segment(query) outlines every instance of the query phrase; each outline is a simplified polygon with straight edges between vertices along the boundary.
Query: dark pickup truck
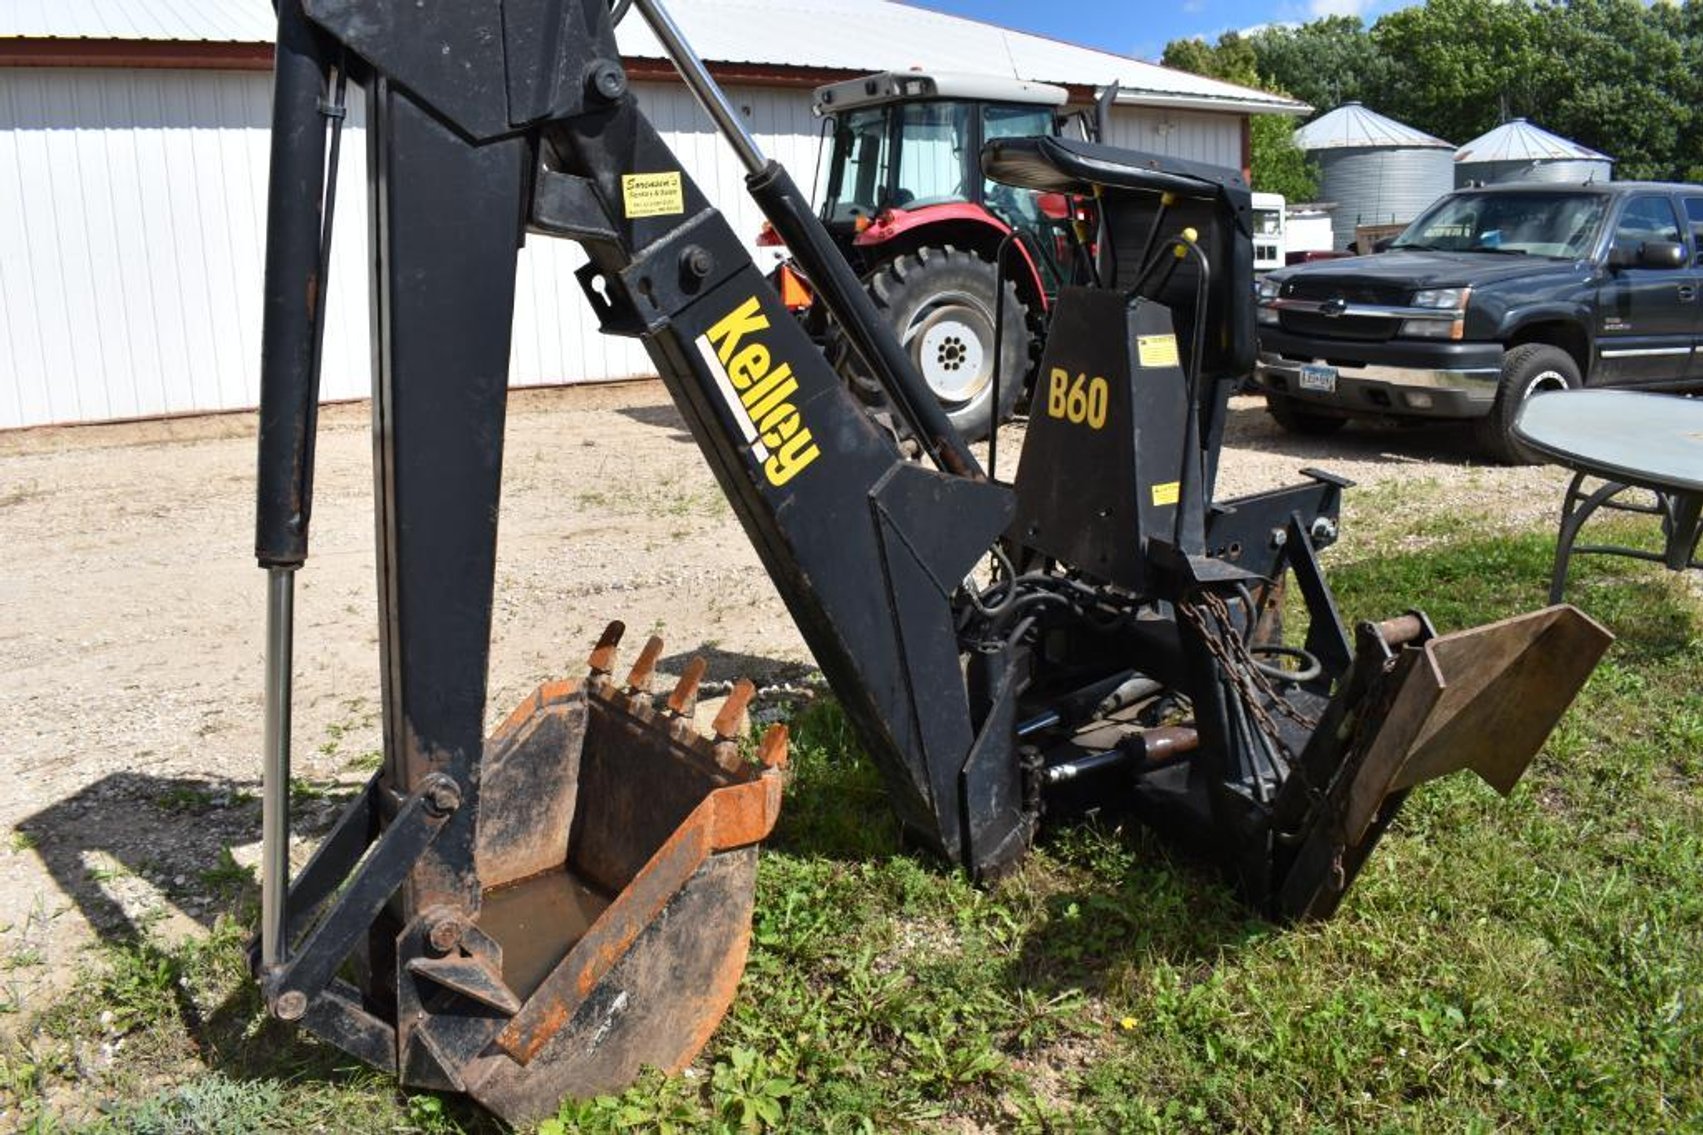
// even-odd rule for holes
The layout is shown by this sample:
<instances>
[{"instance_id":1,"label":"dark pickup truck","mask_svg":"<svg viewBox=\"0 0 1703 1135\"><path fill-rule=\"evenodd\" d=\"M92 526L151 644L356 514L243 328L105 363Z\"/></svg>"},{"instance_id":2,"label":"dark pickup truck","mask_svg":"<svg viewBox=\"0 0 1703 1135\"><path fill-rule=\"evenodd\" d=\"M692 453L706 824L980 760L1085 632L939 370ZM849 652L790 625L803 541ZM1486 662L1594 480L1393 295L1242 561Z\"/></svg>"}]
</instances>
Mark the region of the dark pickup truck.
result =
<instances>
[{"instance_id":1,"label":"dark pickup truck","mask_svg":"<svg viewBox=\"0 0 1703 1135\"><path fill-rule=\"evenodd\" d=\"M1470 419L1484 451L1502 461L1523 460L1510 428L1521 401L1536 391L1589 385L1674 389L1703 388L1703 186L1637 181L1581 185L1528 183L1458 190L1439 199L1380 254L1323 261L1272 272L1258 283L1259 359L1255 376L1275 420L1291 432L1331 432L1353 418Z\"/></svg>"}]
</instances>

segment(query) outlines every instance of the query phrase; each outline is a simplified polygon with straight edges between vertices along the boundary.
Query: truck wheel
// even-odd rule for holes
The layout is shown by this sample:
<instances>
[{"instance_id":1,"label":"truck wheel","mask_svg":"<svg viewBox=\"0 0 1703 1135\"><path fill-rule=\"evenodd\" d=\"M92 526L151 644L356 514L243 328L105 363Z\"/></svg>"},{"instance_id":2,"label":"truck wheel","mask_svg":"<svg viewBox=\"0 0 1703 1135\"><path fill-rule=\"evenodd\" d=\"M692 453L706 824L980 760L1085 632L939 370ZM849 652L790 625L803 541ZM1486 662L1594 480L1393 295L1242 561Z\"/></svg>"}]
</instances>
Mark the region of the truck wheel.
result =
<instances>
[{"instance_id":1,"label":"truck wheel","mask_svg":"<svg viewBox=\"0 0 1703 1135\"><path fill-rule=\"evenodd\" d=\"M958 431L970 442L988 437L995 415L992 403L996 273L992 264L971 253L949 247L923 248L896 258L872 272L865 282L876 308L888 322ZM1000 373L998 421L1007 420L1026 382L1029 365L1027 312L1009 280L1004 287L1003 362ZM869 400L880 398L880 392L856 364L855 352L841 351L842 371L854 390Z\"/></svg>"},{"instance_id":2,"label":"truck wheel","mask_svg":"<svg viewBox=\"0 0 1703 1135\"><path fill-rule=\"evenodd\" d=\"M1346 419L1342 416L1316 412L1303 408L1306 404L1288 396L1267 392L1266 399L1267 412L1284 431L1307 436L1323 436L1335 433L1346 424Z\"/></svg>"},{"instance_id":3,"label":"truck wheel","mask_svg":"<svg viewBox=\"0 0 1703 1135\"><path fill-rule=\"evenodd\" d=\"M1489 414L1473 423L1475 442L1489 458L1504 464L1531 464L1536 459L1514 439L1512 426L1521 406L1528 397L1544 391L1575 389L1583 385L1578 365L1566 351L1544 344L1525 344L1508 351L1505 356L1496 397Z\"/></svg>"}]
</instances>

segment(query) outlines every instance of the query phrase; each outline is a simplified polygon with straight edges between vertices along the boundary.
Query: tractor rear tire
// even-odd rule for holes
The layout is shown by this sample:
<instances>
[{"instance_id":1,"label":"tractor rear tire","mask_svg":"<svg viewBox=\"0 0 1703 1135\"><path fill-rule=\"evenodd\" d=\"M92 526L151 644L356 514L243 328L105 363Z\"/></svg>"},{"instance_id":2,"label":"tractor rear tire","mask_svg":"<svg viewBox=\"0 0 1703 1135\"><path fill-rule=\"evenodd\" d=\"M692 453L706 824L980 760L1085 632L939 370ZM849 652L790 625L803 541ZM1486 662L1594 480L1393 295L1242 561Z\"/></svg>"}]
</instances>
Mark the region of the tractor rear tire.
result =
<instances>
[{"instance_id":1,"label":"tractor rear tire","mask_svg":"<svg viewBox=\"0 0 1703 1135\"><path fill-rule=\"evenodd\" d=\"M995 417L992 382L996 275L994 265L970 252L946 246L920 248L879 266L866 277L865 284L878 312L885 318L951 420L967 442L987 438ZM1008 419L1028 379L1030 363L1028 313L1009 279L1003 286L1004 319L997 421ZM887 409L885 395L869 377L854 352L844 348L833 355L852 389L877 409Z\"/></svg>"}]
</instances>

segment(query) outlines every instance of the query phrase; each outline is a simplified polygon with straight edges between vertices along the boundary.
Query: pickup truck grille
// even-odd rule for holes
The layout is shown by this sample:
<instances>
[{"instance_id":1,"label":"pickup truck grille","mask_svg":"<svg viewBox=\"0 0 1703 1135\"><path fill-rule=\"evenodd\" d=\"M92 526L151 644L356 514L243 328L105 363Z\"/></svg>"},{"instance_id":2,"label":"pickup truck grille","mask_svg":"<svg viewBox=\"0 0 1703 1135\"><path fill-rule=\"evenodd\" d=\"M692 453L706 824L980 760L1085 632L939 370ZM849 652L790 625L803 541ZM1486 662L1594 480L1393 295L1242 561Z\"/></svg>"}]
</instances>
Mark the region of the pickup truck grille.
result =
<instances>
[{"instance_id":1,"label":"pickup truck grille","mask_svg":"<svg viewBox=\"0 0 1703 1135\"><path fill-rule=\"evenodd\" d=\"M1379 317L1355 317L1345 316L1331 317L1309 312L1283 311L1281 315L1281 325L1284 331L1297 335L1312 338L1360 341L1386 341L1392 338L1398 325L1398 320Z\"/></svg>"},{"instance_id":2,"label":"pickup truck grille","mask_svg":"<svg viewBox=\"0 0 1703 1135\"><path fill-rule=\"evenodd\" d=\"M1287 281L1282 292L1282 298L1324 300L1339 297L1349 302L1393 306L1405 305L1410 299L1413 285L1347 278L1302 279Z\"/></svg>"}]
</instances>

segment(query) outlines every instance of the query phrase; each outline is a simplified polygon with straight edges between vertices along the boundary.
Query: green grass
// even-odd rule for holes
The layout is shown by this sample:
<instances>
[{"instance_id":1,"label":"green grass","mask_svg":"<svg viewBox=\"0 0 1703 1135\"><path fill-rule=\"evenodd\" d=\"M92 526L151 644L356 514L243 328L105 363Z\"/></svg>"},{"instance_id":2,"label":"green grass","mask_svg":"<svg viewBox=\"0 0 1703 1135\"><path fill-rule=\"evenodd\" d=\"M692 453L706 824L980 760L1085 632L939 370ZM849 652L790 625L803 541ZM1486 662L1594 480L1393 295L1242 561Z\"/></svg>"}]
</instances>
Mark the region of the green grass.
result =
<instances>
[{"instance_id":1,"label":"green grass","mask_svg":"<svg viewBox=\"0 0 1703 1135\"><path fill-rule=\"evenodd\" d=\"M689 1076L648 1076L622 1096L569 1104L542 1131L1134 1131L1685 1130L1703 1123L1703 608L1679 577L1627 561L1581 559L1568 595L1620 637L1509 802L1468 776L1416 791L1334 921L1282 930L1250 917L1214 875L1176 857L1145 831L1104 821L1050 831L1016 874L985 891L903 845L878 780L831 703L794 721L795 782L762 859L752 949L740 998ZM220 864L229 912L208 936L169 946L149 940L109 946L64 999L0 1051L0 1105L25 1128L134 1131L493 1130L497 1125L454 1098L406 1094L320 1045L264 1020L238 957L253 891L232 864ZM1423 551L1354 557L1352 536L1328 565L1346 620L1384 616L1417 604L1446 632L1542 605L1554 540L1549 529L1487 540L1472 522L1450 516L1421 531ZM103 1065L89 1054L122 1039L121 1054Z\"/></svg>"}]
</instances>

